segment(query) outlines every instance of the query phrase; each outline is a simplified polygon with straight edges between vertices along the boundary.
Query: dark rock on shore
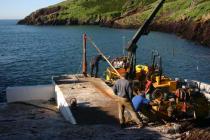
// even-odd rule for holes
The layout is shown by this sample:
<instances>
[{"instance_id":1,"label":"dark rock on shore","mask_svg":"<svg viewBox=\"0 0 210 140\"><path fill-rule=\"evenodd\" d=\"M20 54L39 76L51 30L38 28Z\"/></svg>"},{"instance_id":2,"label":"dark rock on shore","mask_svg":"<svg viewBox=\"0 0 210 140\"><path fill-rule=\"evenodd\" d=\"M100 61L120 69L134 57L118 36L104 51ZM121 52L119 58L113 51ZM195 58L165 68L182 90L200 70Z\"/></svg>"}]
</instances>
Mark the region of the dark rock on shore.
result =
<instances>
[{"instance_id":1,"label":"dark rock on shore","mask_svg":"<svg viewBox=\"0 0 210 140\"><path fill-rule=\"evenodd\" d=\"M183 20L185 21L175 22L171 22L165 23L167 22L160 23L156 23L152 25L152 30L166 32L170 33L174 33L183 38L197 42L203 45L208 46L210 47L210 20L206 21L199 21L193 22L195 21Z\"/></svg>"},{"instance_id":2,"label":"dark rock on shore","mask_svg":"<svg viewBox=\"0 0 210 140\"><path fill-rule=\"evenodd\" d=\"M201 44L210 47L210 20L204 22L200 21L195 21L197 22L191 21L189 21L185 20L187 21L171 22L156 22L152 24L151 29L151 30L164 32L173 33L177 34L177 35L189 40L200 43ZM84 21L75 18L68 19L66 20L56 19L56 14L59 10L61 10L58 6L57 8L49 9L46 11L43 9L39 11L33 13L29 16L24 19L19 21L18 24L35 25L98 25L107 27L120 28L139 28L141 24L133 24L127 25L115 23L115 20L103 20L99 19L95 20L96 19L91 19ZM55 17L50 20L46 17L47 13L48 15L49 13Z\"/></svg>"},{"instance_id":3,"label":"dark rock on shore","mask_svg":"<svg viewBox=\"0 0 210 140\"><path fill-rule=\"evenodd\" d=\"M183 38L199 43L205 46L206 46L210 47L210 20L204 21L200 20L196 21L187 20L183 20L181 21L173 22L157 21L153 23L150 27L150 30L163 32L172 33L173 33ZM138 28L140 27L142 23L135 23L123 24L122 22L118 22L119 19L116 20L111 22L108 22L103 25L106 26L116 28Z\"/></svg>"},{"instance_id":4,"label":"dark rock on shore","mask_svg":"<svg viewBox=\"0 0 210 140\"><path fill-rule=\"evenodd\" d=\"M23 24L28 25L61 25L65 23L67 21L63 20L56 20L59 11L63 10L64 9L60 6L55 6L57 7L45 8L41 9L36 11L32 13L28 16L22 20L18 21L17 25L18 24L23 25Z\"/></svg>"}]
</instances>

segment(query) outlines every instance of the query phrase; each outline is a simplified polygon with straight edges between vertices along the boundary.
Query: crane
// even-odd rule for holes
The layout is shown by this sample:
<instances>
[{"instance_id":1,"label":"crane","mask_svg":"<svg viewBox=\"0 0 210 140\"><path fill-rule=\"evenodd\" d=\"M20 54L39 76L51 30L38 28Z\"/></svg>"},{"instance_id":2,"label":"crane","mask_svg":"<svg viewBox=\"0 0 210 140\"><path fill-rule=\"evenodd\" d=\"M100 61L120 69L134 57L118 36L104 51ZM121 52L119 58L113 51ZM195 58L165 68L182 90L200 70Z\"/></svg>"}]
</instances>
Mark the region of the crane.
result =
<instances>
[{"instance_id":1,"label":"crane","mask_svg":"<svg viewBox=\"0 0 210 140\"><path fill-rule=\"evenodd\" d=\"M130 42L129 42L127 47L126 49L128 52L128 60L130 71L129 69L129 73L131 76L134 72L135 74L136 59L136 55L137 43L142 36L142 35L146 35L148 34L148 30L149 26L153 20L156 15L163 5L165 1L166 0L160 0L158 4L153 11L149 17L137 31L134 35Z\"/></svg>"}]
</instances>

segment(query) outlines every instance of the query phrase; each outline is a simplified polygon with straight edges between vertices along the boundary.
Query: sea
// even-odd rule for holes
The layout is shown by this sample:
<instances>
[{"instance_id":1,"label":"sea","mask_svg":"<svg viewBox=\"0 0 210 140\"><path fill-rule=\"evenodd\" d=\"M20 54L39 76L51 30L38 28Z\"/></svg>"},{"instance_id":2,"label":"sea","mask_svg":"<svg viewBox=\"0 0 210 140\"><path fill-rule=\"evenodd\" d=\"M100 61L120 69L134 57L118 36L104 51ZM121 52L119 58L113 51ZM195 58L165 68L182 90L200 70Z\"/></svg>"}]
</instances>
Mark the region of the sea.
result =
<instances>
[{"instance_id":1,"label":"sea","mask_svg":"<svg viewBox=\"0 0 210 140\"><path fill-rule=\"evenodd\" d=\"M92 39L105 55L114 58L118 56L126 55L125 48L137 30L135 29L118 29L95 26L39 26L17 25L17 20L0 20L0 101L5 101L5 93L7 87L17 86L34 85L51 84L51 77L59 75L81 73L82 49L82 37L85 32L88 37ZM137 57L137 63L151 65L152 61L152 51L158 51L163 61L163 74L174 78L178 77L184 79L190 79L210 83L210 48L209 48L181 38L173 34L152 31L146 36L142 36L138 42ZM87 52L88 62L90 62L91 57L97 55L97 51L93 47L90 42L87 42ZM103 77L105 69L108 65L104 62L100 62L100 76Z\"/></svg>"}]
</instances>

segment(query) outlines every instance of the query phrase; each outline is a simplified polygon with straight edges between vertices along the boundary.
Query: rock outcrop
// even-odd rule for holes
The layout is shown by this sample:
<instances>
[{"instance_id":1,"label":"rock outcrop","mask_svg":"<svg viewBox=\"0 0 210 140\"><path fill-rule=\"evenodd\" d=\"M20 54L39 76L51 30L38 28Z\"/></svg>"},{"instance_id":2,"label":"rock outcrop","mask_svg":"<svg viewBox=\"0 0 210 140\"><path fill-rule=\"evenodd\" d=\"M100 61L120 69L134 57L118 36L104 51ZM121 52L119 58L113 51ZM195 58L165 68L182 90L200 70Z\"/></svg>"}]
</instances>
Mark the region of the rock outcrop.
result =
<instances>
[{"instance_id":1,"label":"rock outcrop","mask_svg":"<svg viewBox=\"0 0 210 140\"><path fill-rule=\"evenodd\" d=\"M172 33L173 33L183 38L196 42L205 46L206 46L210 47L210 19L205 21L201 20L195 21L187 20L183 20L175 22L167 22L163 21L159 22L158 21L153 23L150 27L150 30L163 32ZM109 27L120 28L138 28L140 27L142 23L135 22L135 23L128 24L124 24L123 22L114 21L111 26L109 23L108 25Z\"/></svg>"},{"instance_id":2,"label":"rock outcrop","mask_svg":"<svg viewBox=\"0 0 210 140\"><path fill-rule=\"evenodd\" d=\"M57 7L44 8L36 11L32 13L28 16L26 17L22 20L18 21L17 25L18 24L35 25L51 25L51 24L55 25L59 24L61 25L66 21L57 21L58 12L64 9L60 6L55 6Z\"/></svg>"},{"instance_id":3,"label":"rock outcrop","mask_svg":"<svg viewBox=\"0 0 210 140\"><path fill-rule=\"evenodd\" d=\"M210 47L210 20L206 21L195 21L183 20L185 21L173 22L156 23L152 25L152 30L161 31L163 32L174 33L183 38L197 42L203 45L208 46Z\"/></svg>"},{"instance_id":4,"label":"rock outcrop","mask_svg":"<svg viewBox=\"0 0 210 140\"><path fill-rule=\"evenodd\" d=\"M22 25L98 25L105 26L112 25L111 22L112 24L111 20L104 18L99 17L101 16L95 17L90 17L86 19L81 19L72 17L70 18L66 18L64 19L58 18L59 14L59 12L63 10L63 8L59 6L55 7L49 8L44 8L36 11L30 14L30 15L19 21L18 22L17 24Z\"/></svg>"}]
</instances>

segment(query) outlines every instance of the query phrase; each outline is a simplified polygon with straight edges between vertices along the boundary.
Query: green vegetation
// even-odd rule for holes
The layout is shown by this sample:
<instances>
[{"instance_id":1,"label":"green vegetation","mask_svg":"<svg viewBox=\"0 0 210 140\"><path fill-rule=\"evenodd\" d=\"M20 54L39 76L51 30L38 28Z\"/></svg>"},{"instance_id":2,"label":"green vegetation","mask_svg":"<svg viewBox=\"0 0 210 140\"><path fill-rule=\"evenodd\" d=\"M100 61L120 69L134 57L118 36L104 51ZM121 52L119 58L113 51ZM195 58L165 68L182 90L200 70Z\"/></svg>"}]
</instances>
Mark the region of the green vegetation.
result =
<instances>
[{"instance_id":1,"label":"green vegetation","mask_svg":"<svg viewBox=\"0 0 210 140\"><path fill-rule=\"evenodd\" d=\"M150 14L159 1L160 0L68 0L49 7L38 10L34 12L22 20L18 21L18 24L39 25L76 25L78 24L99 25L97 24L113 27L135 28L140 26ZM185 37L185 38L195 40L205 45L210 46L209 30L210 22L210 0L166 0L163 6L157 15L154 22L153 27L157 30L176 33Z\"/></svg>"},{"instance_id":2,"label":"green vegetation","mask_svg":"<svg viewBox=\"0 0 210 140\"><path fill-rule=\"evenodd\" d=\"M59 12L57 16L52 15L54 14L47 15L47 19L53 19L55 18L59 20L74 19L85 22L89 20L103 20L107 21L120 16L135 9L138 12L124 18L123 23L129 24L130 21L135 21L139 23L145 20L145 19L151 12L151 11L156 4L158 0L67 0L51 7L57 6L61 6L63 9ZM185 19L198 20L202 19L204 15L209 15L210 11L210 0L166 0L165 4L159 13L159 21L177 21ZM136 18L134 19L131 18Z\"/></svg>"},{"instance_id":3,"label":"green vegetation","mask_svg":"<svg viewBox=\"0 0 210 140\"><path fill-rule=\"evenodd\" d=\"M203 20L204 17L206 21L206 18L210 19L210 1L208 0L166 0L166 1L159 13L158 16L157 20L160 22L176 22L182 20L190 20L192 21ZM118 24L130 25L132 23L128 23L131 21L131 22L135 21L136 23L137 24L142 23L148 16L153 8L157 3L157 1L151 0L146 2L142 2L145 0L137 0L135 1L139 1L139 2L138 6L140 10L137 13L126 17L116 22L118 22ZM140 9L145 9L143 10Z\"/></svg>"},{"instance_id":4,"label":"green vegetation","mask_svg":"<svg viewBox=\"0 0 210 140\"><path fill-rule=\"evenodd\" d=\"M55 6L59 6L57 5L64 7L64 11L63 9L59 14L58 18L60 19L64 19L75 18L82 20L94 19L101 18L111 19L115 17L117 17L121 15L123 9L122 8L124 4L127 0L68 0L66 1L58 4Z\"/></svg>"},{"instance_id":5,"label":"green vegetation","mask_svg":"<svg viewBox=\"0 0 210 140\"><path fill-rule=\"evenodd\" d=\"M87 24L96 23L96 24L109 22L111 20L120 25L138 25L142 23L149 15L158 2L158 0L67 0L57 4L44 9L39 10L33 13L28 17L26 19L26 23L31 24ZM210 19L210 0L167 0L158 14L157 18L157 22L176 22L182 20L189 20L193 21L202 20L206 20Z\"/></svg>"},{"instance_id":6,"label":"green vegetation","mask_svg":"<svg viewBox=\"0 0 210 140\"><path fill-rule=\"evenodd\" d=\"M201 19L201 18L209 13L210 13L210 1L208 0L186 0L188 1L181 0L177 0L175 1L166 3L164 7L165 12L163 13L172 13L168 15L168 19L171 20L180 20L184 18L190 19L193 20L197 20Z\"/></svg>"}]
</instances>

